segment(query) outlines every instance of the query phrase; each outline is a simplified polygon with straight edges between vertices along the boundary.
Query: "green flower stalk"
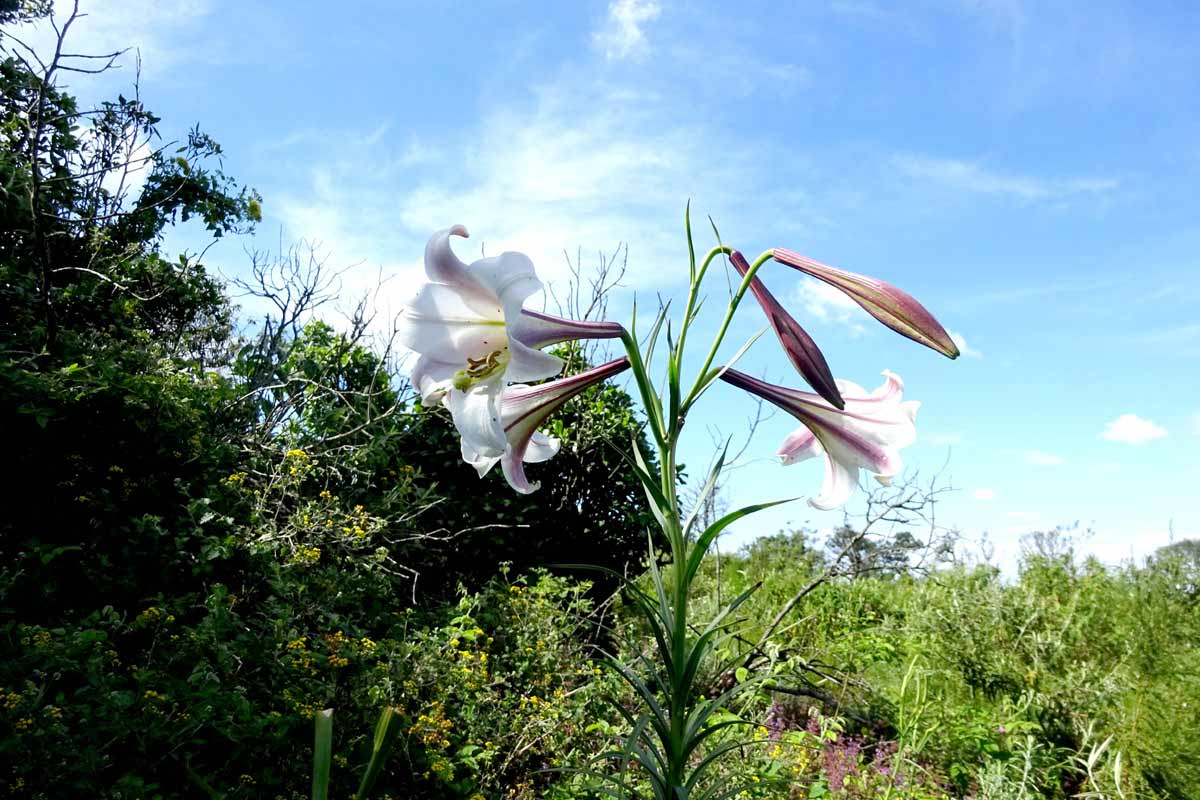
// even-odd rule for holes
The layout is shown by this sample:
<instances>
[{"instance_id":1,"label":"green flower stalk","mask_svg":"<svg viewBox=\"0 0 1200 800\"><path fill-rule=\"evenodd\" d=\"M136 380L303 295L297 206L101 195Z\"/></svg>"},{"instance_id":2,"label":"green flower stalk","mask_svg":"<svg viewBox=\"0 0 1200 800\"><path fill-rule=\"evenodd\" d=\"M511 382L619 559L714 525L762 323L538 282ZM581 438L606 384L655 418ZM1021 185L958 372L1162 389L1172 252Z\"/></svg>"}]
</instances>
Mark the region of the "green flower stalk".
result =
<instances>
[{"instance_id":1,"label":"green flower stalk","mask_svg":"<svg viewBox=\"0 0 1200 800\"><path fill-rule=\"evenodd\" d=\"M698 680L718 644L729 636L729 615L751 595L752 588L708 620L692 620L689 605L692 584L711 544L735 521L785 500L745 506L701 528L696 513L686 514L679 497L677 450L690 410L718 381L764 398L792 414L802 425L778 450L784 465L817 455L826 458L826 484L810 504L831 509L850 499L863 467L885 482L901 468L900 449L915 441L916 402L903 400L900 377L886 371L885 385L871 394L852 382L836 380L816 344L756 275L772 259L817 277L844 291L883 324L952 358L958 352L938 321L911 296L882 281L829 267L782 248L764 252L752 262L725 244L711 248L697 263L688 213L685 219L689 257L689 284L681 317L669 321L669 305L660 311L642 340L637 329L636 309L628 329L609 322L574 322L522 309L523 301L541 285L527 256L510 252L466 266L450 251L449 236L466 234L459 225L435 234L425 254L429 279L406 314L403 341L420 356L413 376L427 402L445 404L462 436L464 460L484 473L499 461L512 488L525 494L538 488L524 477L523 462L551 459L557 448L538 428L549 413L587 386L630 370L658 459L647 458L634 441L627 463L642 485L667 547L670 565L663 571L651 543L649 592L629 583L626 590L653 637L655 657L634 665L612 664L642 701L639 713L618 707L632 729L622 747L604 755L617 769L588 771L607 782L606 794L615 797L635 796L628 769L637 766L645 776L655 800L719 800L746 788L724 785L714 776L723 756L741 743L718 743L721 733L742 722L716 716L756 681L740 679L718 697L706 697ZM732 368L754 339L723 361L719 360L732 320L748 290L757 298L792 365L816 391L817 395L768 384ZM714 262L728 258L740 277L695 374L684 379L685 352L703 304L702 286ZM562 365L540 348L569 339L620 337L626 356L577 375L528 387L512 383L556 376ZM718 482L725 458L720 454L694 506L699 509ZM658 358L666 358L665 378L656 384L648 366Z\"/></svg>"}]
</instances>

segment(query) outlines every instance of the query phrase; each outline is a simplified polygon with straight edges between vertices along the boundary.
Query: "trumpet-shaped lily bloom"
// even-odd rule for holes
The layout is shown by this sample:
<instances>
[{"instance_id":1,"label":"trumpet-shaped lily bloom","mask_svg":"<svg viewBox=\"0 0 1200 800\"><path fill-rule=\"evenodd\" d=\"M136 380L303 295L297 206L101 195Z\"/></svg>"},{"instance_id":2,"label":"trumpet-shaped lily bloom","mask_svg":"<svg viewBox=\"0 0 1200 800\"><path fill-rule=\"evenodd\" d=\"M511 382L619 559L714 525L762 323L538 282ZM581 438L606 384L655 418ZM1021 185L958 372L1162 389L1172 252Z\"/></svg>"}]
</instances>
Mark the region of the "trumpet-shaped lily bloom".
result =
<instances>
[{"instance_id":1,"label":"trumpet-shaped lily bloom","mask_svg":"<svg viewBox=\"0 0 1200 800\"><path fill-rule=\"evenodd\" d=\"M782 306L756 275L751 281L750 288L766 315L791 363L817 393L838 409L844 408L844 403L826 360L813 339ZM731 255L731 262L740 275L745 276L750 268L741 252L735 251Z\"/></svg>"},{"instance_id":2,"label":"trumpet-shaped lily bloom","mask_svg":"<svg viewBox=\"0 0 1200 800\"><path fill-rule=\"evenodd\" d=\"M505 449L505 437L499 421L500 394L510 382L539 380L559 374L563 361L537 349L548 344L578 338L620 335L621 328L608 323L580 323L523 310L524 301L543 287L528 256L509 251L465 265L450 247L450 236L468 236L466 229L460 225L433 234L425 249L425 268L429 280L404 312L398 336L400 343L419 354L411 376L425 404L443 402L450 410L460 431L469 431L476 452L499 456Z\"/></svg>"},{"instance_id":3,"label":"trumpet-shaped lily bloom","mask_svg":"<svg viewBox=\"0 0 1200 800\"><path fill-rule=\"evenodd\" d=\"M925 345L950 358L958 358L959 350L941 324L914 298L899 288L874 278L846 271L820 263L792 251L777 248L772 251L774 260L792 267L841 290L881 323L904 336Z\"/></svg>"},{"instance_id":4,"label":"trumpet-shaped lily bloom","mask_svg":"<svg viewBox=\"0 0 1200 800\"><path fill-rule=\"evenodd\" d=\"M796 417L804 425L785 439L777 454L785 465L824 455L826 467L821 493L808 501L815 508L827 510L843 505L851 496L858 484L860 468L873 473L878 481L886 485L903 467L899 450L916 440L915 418L920 402L902 400L903 386L901 379L891 371L884 371L885 383L871 394L853 382L841 380L837 382L846 407L840 411L817 395L773 385L731 369L722 374L722 379L772 403Z\"/></svg>"},{"instance_id":5,"label":"trumpet-shaped lily bloom","mask_svg":"<svg viewBox=\"0 0 1200 800\"><path fill-rule=\"evenodd\" d=\"M502 454L492 454L480 451L471 444L477 439L461 426L463 459L475 467L482 478L500 461L507 482L518 492L527 494L539 489L539 484L530 482L525 475L524 464L546 461L558 453L560 441L536 430L547 418L569 400L591 386L628 369L629 361L623 357L582 373L533 386L518 384L507 387L503 392L500 404L500 422L506 441Z\"/></svg>"}]
</instances>

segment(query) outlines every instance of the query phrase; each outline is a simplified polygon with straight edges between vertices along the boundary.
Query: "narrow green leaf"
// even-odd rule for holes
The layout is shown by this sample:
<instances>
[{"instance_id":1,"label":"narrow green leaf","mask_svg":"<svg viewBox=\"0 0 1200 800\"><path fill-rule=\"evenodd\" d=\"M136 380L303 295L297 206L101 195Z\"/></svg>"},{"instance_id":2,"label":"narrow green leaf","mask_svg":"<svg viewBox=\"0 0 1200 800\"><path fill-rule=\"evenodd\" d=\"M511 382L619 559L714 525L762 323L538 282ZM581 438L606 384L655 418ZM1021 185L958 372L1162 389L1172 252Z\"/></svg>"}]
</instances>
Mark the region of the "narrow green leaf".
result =
<instances>
[{"instance_id":1,"label":"narrow green leaf","mask_svg":"<svg viewBox=\"0 0 1200 800\"><path fill-rule=\"evenodd\" d=\"M375 728L371 756L356 793L356 800L365 800L369 795L388 757L389 757L401 728L401 722L398 709L394 707L387 707L381 713Z\"/></svg>"},{"instance_id":2,"label":"narrow green leaf","mask_svg":"<svg viewBox=\"0 0 1200 800\"><path fill-rule=\"evenodd\" d=\"M323 709L315 715L315 731L312 787L312 800L328 800L332 753L333 724L332 719L334 709Z\"/></svg>"}]
</instances>

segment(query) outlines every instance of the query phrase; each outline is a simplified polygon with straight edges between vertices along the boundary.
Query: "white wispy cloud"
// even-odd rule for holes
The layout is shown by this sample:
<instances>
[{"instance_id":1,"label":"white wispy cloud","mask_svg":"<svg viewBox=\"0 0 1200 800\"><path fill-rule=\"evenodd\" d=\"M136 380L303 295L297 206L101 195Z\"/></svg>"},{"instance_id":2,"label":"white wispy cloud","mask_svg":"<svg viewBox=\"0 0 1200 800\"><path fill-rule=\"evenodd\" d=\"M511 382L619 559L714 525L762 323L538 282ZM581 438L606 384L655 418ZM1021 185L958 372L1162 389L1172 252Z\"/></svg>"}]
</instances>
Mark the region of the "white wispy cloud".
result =
<instances>
[{"instance_id":1,"label":"white wispy cloud","mask_svg":"<svg viewBox=\"0 0 1200 800\"><path fill-rule=\"evenodd\" d=\"M989 169L980 162L915 154L901 154L892 157L893 166L905 176L959 190L982 194L1013 197L1025 201L1062 200L1074 196L1103 194L1118 188L1120 183L1117 179L1088 177L1054 179L1002 172Z\"/></svg>"},{"instance_id":2,"label":"white wispy cloud","mask_svg":"<svg viewBox=\"0 0 1200 800\"><path fill-rule=\"evenodd\" d=\"M807 317L844 326L855 336L863 335L867 329L864 323L867 319L865 313L858 304L842 291L826 283L809 278L802 278L794 290L792 298L795 303L802 306Z\"/></svg>"},{"instance_id":3,"label":"white wispy cloud","mask_svg":"<svg viewBox=\"0 0 1200 800\"><path fill-rule=\"evenodd\" d=\"M608 13L602 28L593 34L593 42L604 54L607 59L612 60L645 58L650 49L644 28L645 24L654 20L661 14L661 4L655 0L613 0L608 7Z\"/></svg>"},{"instance_id":4,"label":"white wispy cloud","mask_svg":"<svg viewBox=\"0 0 1200 800\"><path fill-rule=\"evenodd\" d=\"M577 71L532 88L532 101L498 104L460 134L429 145L403 130L390 130L375 144L366 133L326 135L306 153L309 177L276 194L267 211L281 218L288 236L318 238L340 263L364 261L372 275L379 265L397 278L392 285L413 284L421 273L420 258L430 233L456 223L466 224L473 237L454 245L464 259L512 248L530 255L544 280L562 285L569 276L564 251L574 256L581 247L585 266L596 262L598 252L613 253L619 243L628 243L629 269L622 284L625 289L661 289L686 278L686 262L681 259L683 205L692 196L694 223L710 213L725 231L751 230L764 209L802 226L813 214L804 193L776 188L778 170L769 152L725 139L719 131L663 111L669 100L644 87L612 84ZM704 229L697 227L697 246L707 246ZM713 163L712 152L722 152L721 161Z\"/></svg>"},{"instance_id":5,"label":"white wispy cloud","mask_svg":"<svg viewBox=\"0 0 1200 800\"><path fill-rule=\"evenodd\" d=\"M1025 452L1025 460L1027 464L1042 466L1058 466L1066 463L1066 459L1059 455L1039 450L1030 450Z\"/></svg>"},{"instance_id":6,"label":"white wispy cloud","mask_svg":"<svg viewBox=\"0 0 1200 800\"><path fill-rule=\"evenodd\" d=\"M980 351L971 347L962 334L956 331L950 330L948 332L952 340L958 347L961 354L965 357L979 359L983 358L983 353Z\"/></svg>"},{"instance_id":7,"label":"white wispy cloud","mask_svg":"<svg viewBox=\"0 0 1200 800\"><path fill-rule=\"evenodd\" d=\"M78 17L67 32L68 51L83 54L96 54L128 51L119 63L132 69L137 53L141 58L143 69L147 74L161 74L180 63L201 60L216 60L224 55L219 41L196 42L192 37L198 24L214 12L213 0L122 0L114 3L83 3ZM41 53L51 56L56 35L48 20L43 19L22 28L20 36ZM74 0L54 0L54 20L61 26L71 14ZM130 80L127 72L123 79Z\"/></svg>"},{"instance_id":8,"label":"white wispy cloud","mask_svg":"<svg viewBox=\"0 0 1200 800\"><path fill-rule=\"evenodd\" d=\"M1134 414L1127 413L1106 424L1105 428L1100 435L1101 439L1135 445L1139 445L1147 442L1165 437L1168 433L1165 429L1148 420L1142 418Z\"/></svg>"},{"instance_id":9,"label":"white wispy cloud","mask_svg":"<svg viewBox=\"0 0 1200 800\"><path fill-rule=\"evenodd\" d=\"M971 492L972 497L978 500L986 502L994 500L997 496L996 490L989 488L978 488Z\"/></svg>"}]
</instances>

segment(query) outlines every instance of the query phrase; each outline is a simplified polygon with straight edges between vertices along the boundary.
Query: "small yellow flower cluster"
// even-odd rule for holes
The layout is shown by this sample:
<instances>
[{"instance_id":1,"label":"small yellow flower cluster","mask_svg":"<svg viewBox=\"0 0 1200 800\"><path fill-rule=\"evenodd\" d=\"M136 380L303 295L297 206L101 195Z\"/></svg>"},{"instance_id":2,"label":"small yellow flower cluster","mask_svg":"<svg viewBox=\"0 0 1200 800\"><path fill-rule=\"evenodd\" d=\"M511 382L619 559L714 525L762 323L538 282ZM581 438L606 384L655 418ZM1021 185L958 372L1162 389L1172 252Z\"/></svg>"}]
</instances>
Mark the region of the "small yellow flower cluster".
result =
<instances>
[{"instance_id":1,"label":"small yellow flower cluster","mask_svg":"<svg viewBox=\"0 0 1200 800\"><path fill-rule=\"evenodd\" d=\"M14 710L23 702L23 696L15 692L9 692L3 696L3 704L6 710Z\"/></svg>"},{"instance_id":2,"label":"small yellow flower cluster","mask_svg":"<svg viewBox=\"0 0 1200 800\"><path fill-rule=\"evenodd\" d=\"M410 726L408 733L416 737L423 745L446 749L451 745L448 736L453 727L453 722L446 717L441 703L435 700L430 703L430 712L419 714L416 721Z\"/></svg>"},{"instance_id":3,"label":"small yellow flower cluster","mask_svg":"<svg viewBox=\"0 0 1200 800\"><path fill-rule=\"evenodd\" d=\"M50 644L52 640L52 637L49 631L43 630L39 630L32 636L32 642L35 647L44 647Z\"/></svg>"},{"instance_id":4,"label":"small yellow flower cluster","mask_svg":"<svg viewBox=\"0 0 1200 800\"><path fill-rule=\"evenodd\" d=\"M149 624L154 622L163 617L163 612L157 607L151 606L142 611L138 616L136 622L143 624Z\"/></svg>"},{"instance_id":5,"label":"small yellow flower cluster","mask_svg":"<svg viewBox=\"0 0 1200 800\"><path fill-rule=\"evenodd\" d=\"M33 722L31 718L26 717L18 720L14 723L15 730L26 730L32 726Z\"/></svg>"},{"instance_id":6,"label":"small yellow flower cluster","mask_svg":"<svg viewBox=\"0 0 1200 800\"><path fill-rule=\"evenodd\" d=\"M295 565L304 567L316 565L321 560L321 551L318 547L305 546L297 549L293 555L291 561Z\"/></svg>"},{"instance_id":7,"label":"small yellow flower cluster","mask_svg":"<svg viewBox=\"0 0 1200 800\"><path fill-rule=\"evenodd\" d=\"M302 474L312 469L313 465L311 456L301 449L290 449L285 454L285 459L289 462L288 473L293 476Z\"/></svg>"},{"instance_id":8,"label":"small yellow flower cluster","mask_svg":"<svg viewBox=\"0 0 1200 800\"><path fill-rule=\"evenodd\" d=\"M286 648L289 651L305 650L307 645L307 636L299 636L299 637L287 643Z\"/></svg>"},{"instance_id":9,"label":"small yellow flower cluster","mask_svg":"<svg viewBox=\"0 0 1200 800\"><path fill-rule=\"evenodd\" d=\"M61 709L53 705L48 705L43 710L45 715L53 719L61 719L63 713Z\"/></svg>"},{"instance_id":10,"label":"small yellow flower cluster","mask_svg":"<svg viewBox=\"0 0 1200 800\"><path fill-rule=\"evenodd\" d=\"M358 641L359 648L364 655L371 655L375 653L377 648L377 643L367 637L363 637Z\"/></svg>"},{"instance_id":11,"label":"small yellow flower cluster","mask_svg":"<svg viewBox=\"0 0 1200 800\"><path fill-rule=\"evenodd\" d=\"M319 497L324 500L328 500L332 499L332 494L327 490L323 490L319 493Z\"/></svg>"},{"instance_id":12,"label":"small yellow flower cluster","mask_svg":"<svg viewBox=\"0 0 1200 800\"><path fill-rule=\"evenodd\" d=\"M231 474L224 479L225 483L232 485L240 485L245 482L247 475L245 472L236 472Z\"/></svg>"},{"instance_id":13,"label":"small yellow flower cluster","mask_svg":"<svg viewBox=\"0 0 1200 800\"><path fill-rule=\"evenodd\" d=\"M446 782L452 781L454 776L453 766L447 759L439 757L432 762L430 766L430 771L440 779ZM428 777L428 772L425 776Z\"/></svg>"}]
</instances>

